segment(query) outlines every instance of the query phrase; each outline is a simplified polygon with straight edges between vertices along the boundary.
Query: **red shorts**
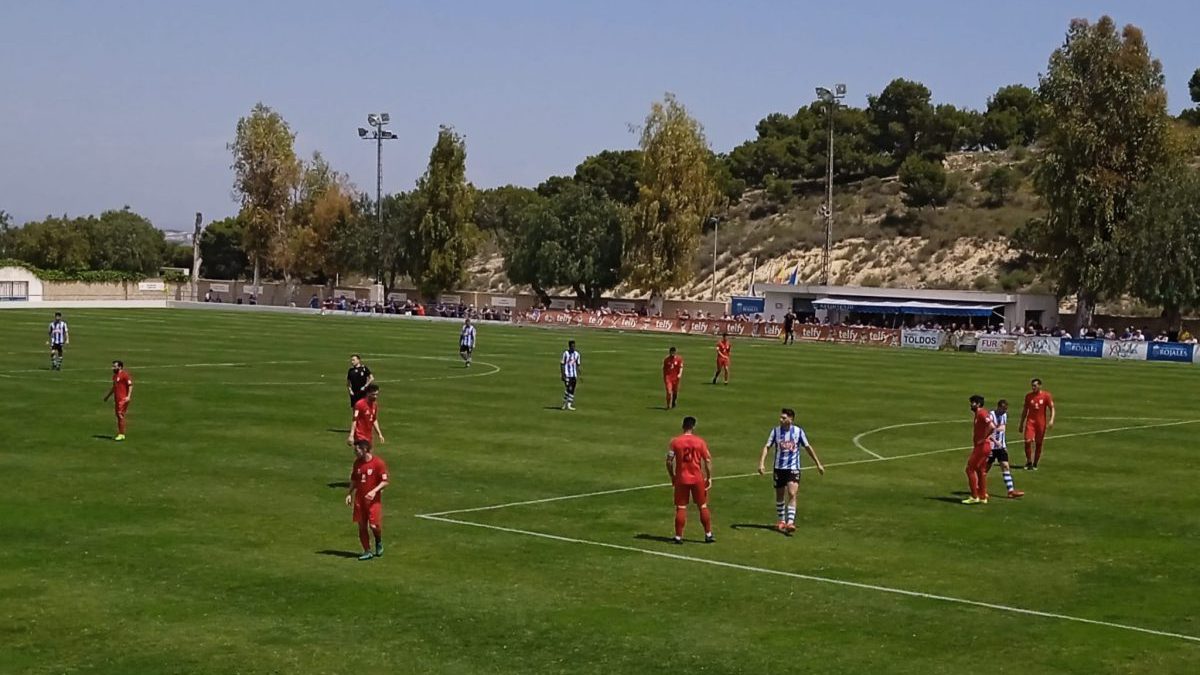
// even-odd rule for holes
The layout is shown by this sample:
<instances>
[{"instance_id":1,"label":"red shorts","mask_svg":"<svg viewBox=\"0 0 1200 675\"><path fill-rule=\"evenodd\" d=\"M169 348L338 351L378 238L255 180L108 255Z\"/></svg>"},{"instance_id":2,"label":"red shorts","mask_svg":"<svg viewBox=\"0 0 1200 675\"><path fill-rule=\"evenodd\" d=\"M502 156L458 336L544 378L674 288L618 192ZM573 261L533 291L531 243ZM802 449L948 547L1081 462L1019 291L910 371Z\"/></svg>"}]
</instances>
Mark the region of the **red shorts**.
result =
<instances>
[{"instance_id":1,"label":"red shorts","mask_svg":"<svg viewBox=\"0 0 1200 675\"><path fill-rule=\"evenodd\" d=\"M1046 433L1046 424L1042 422L1027 421L1024 431L1024 440L1027 442L1040 442L1044 440Z\"/></svg>"},{"instance_id":2,"label":"red shorts","mask_svg":"<svg viewBox=\"0 0 1200 675\"><path fill-rule=\"evenodd\" d=\"M702 506L707 504L707 489L704 483L695 483L693 484L676 484L674 487L674 502L677 507L686 507L689 503L689 499L697 504Z\"/></svg>"},{"instance_id":3,"label":"red shorts","mask_svg":"<svg viewBox=\"0 0 1200 675\"><path fill-rule=\"evenodd\" d=\"M967 464L968 468L981 468L985 466L988 458L991 453L991 446L989 441L981 444L975 444Z\"/></svg>"},{"instance_id":4,"label":"red shorts","mask_svg":"<svg viewBox=\"0 0 1200 675\"><path fill-rule=\"evenodd\" d=\"M730 359L722 357L718 357L716 362L717 368L725 368L729 367L730 363Z\"/></svg>"},{"instance_id":5,"label":"red shorts","mask_svg":"<svg viewBox=\"0 0 1200 675\"><path fill-rule=\"evenodd\" d=\"M356 430L353 436L355 442L362 441L366 441L373 446L373 434L362 434Z\"/></svg>"},{"instance_id":6,"label":"red shorts","mask_svg":"<svg viewBox=\"0 0 1200 675\"><path fill-rule=\"evenodd\" d=\"M127 412L129 403L127 400L123 402L115 402L115 414L120 417L125 416Z\"/></svg>"},{"instance_id":7,"label":"red shorts","mask_svg":"<svg viewBox=\"0 0 1200 675\"><path fill-rule=\"evenodd\" d=\"M667 392L675 392L678 390L680 382L679 378L665 378L664 382Z\"/></svg>"},{"instance_id":8,"label":"red shorts","mask_svg":"<svg viewBox=\"0 0 1200 675\"><path fill-rule=\"evenodd\" d=\"M369 502L361 499L356 499L354 503L353 518L353 522L368 524L377 526L381 526L382 514L382 505L380 500L377 498ZM364 523L363 518L366 518L366 522Z\"/></svg>"}]
</instances>

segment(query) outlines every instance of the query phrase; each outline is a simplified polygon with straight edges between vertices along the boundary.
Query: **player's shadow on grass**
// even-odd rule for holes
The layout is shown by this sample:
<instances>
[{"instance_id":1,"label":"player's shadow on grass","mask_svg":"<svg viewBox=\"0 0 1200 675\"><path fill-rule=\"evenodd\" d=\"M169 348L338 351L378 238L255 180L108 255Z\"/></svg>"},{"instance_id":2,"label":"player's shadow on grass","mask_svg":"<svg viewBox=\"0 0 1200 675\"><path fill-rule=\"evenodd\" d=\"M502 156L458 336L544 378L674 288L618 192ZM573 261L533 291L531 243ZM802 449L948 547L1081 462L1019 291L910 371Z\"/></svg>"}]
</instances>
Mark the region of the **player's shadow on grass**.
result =
<instances>
[{"instance_id":1,"label":"player's shadow on grass","mask_svg":"<svg viewBox=\"0 0 1200 675\"><path fill-rule=\"evenodd\" d=\"M673 537L654 535L644 533L636 534L634 538L640 540L653 541L663 543L673 543ZM689 541L685 539L684 542Z\"/></svg>"},{"instance_id":2,"label":"player's shadow on grass","mask_svg":"<svg viewBox=\"0 0 1200 675\"><path fill-rule=\"evenodd\" d=\"M348 429L344 429L328 428L326 432L343 434L347 434L351 431Z\"/></svg>"},{"instance_id":3,"label":"player's shadow on grass","mask_svg":"<svg viewBox=\"0 0 1200 675\"><path fill-rule=\"evenodd\" d=\"M970 493L963 491L953 493L954 496L934 496L928 497L925 499L958 505L959 505L966 496Z\"/></svg>"},{"instance_id":4,"label":"player's shadow on grass","mask_svg":"<svg viewBox=\"0 0 1200 675\"><path fill-rule=\"evenodd\" d=\"M114 436L110 435L96 434L98 435L92 435L93 439L100 440L105 440L110 441L114 440Z\"/></svg>"},{"instance_id":5,"label":"player's shadow on grass","mask_svg":"<svg viewBox=\"0 0 1200 675\"><path fill-rule=\"evenodd\" d=\"M325 550L316 551L316 554L341 558L346 559L356 559L362 554L349 551L327 549Z\"/></svg>"},{"instance_id":6,"label":"player's shadow on grass","mask_svg":"<svg viewBox=\"0 0 1200 675\"><path fill-rule=\"evenodd\" d=\"M761 523L735 523L730 525L730 529L752 529L763 530L782 535L787 536L787 532L780 532L775 526Z\"/></svg>"},{"instance_id":7,"label":"player's shadow on grass","mask_svg":"<svg viewBox=\"0 0 1200 675\"><path fill-rule=\"evenodd\" d=\"M338 488L347 489L351 486L349 482L342 481L340 482L331 482L327 483L327 487L336 489Z\"/></svg>"}]
</instances>

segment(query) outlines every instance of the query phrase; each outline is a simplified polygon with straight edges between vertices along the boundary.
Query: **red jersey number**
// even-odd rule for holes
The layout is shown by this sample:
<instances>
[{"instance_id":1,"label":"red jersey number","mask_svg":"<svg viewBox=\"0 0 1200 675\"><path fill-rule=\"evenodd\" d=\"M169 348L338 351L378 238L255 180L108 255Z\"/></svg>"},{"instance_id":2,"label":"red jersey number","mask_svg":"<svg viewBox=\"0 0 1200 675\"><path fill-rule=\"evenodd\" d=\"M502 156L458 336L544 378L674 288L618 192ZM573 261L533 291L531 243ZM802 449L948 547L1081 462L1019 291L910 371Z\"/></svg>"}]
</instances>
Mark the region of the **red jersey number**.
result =
<instances>
[{"instance_id":1,"label":"red jersey number","mask_svg":"<svg viewBox=\"0 0 1200 675\"><path fill-rule=\"evenodd\" d=\"M711 461L711 455L704 440L692 434L683 434L673 439L670 446L675 458L675 484L698 484L704 482L702 466L704 461Z\"/></svg>"}]
</instances>

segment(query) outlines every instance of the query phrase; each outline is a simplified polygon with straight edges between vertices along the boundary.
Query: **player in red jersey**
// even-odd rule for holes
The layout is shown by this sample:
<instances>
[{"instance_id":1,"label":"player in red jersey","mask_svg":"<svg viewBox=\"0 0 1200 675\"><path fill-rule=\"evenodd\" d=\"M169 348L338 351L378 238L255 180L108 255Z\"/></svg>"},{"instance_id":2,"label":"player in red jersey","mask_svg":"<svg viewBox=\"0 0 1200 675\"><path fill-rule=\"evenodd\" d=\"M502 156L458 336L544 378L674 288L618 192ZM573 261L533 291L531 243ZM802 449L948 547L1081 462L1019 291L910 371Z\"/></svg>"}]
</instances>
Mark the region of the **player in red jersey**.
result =
<instances>
[{"instance_id":1,"label":"player in red jersey","mask_svg":"<svg viewBox=\"0 0 1200 675\"><path fill-rule=\"evenodd\" d=\"M126 429L126 416L132 392L133 384L131 378L125 369L122 361L112 361L112 386L104 398L106 403L111 396L114 400L118 434L114 437L114 441L124 441Z\"/></svg>"},{"instance_id":2,"label":"player in red jersey","mask_svg":"<svg viewBox=\"0 0 1200 675\"><path fill-rule=\"evenodd\" d=\"M373 449L373 438L377 433L381 443L386 442L378 424L378 386L372 383L365 390L366 396L355 403L352 421L352 428L347 439L347 445L353 445L359 441L366 441Z\"/></svg>"},{"instance_id":3,"label":"player in red jersey","mask_svg":"<svg viewBox=\"0 0 1200 675\"><path fill-rule=\"evenodd\" d=\"M716 371L712 379L712 384L716 384L719 376L723 375L724 384L728 385L730 376L729 372L731 349L732 345L728 340L728 334L722 334L722 339L717 344Z\"/></svg>"},{"instance_id":4,"label":"player in red jersey","mask_svg":"<svg viewBox=\"0 0 1200 675\"><path fill-rule=\"evenodd\" d=\"M386 464L382 459L372 454L370 442L366 440L357 440L355 444L356 458L350 476L350 487L345 499L346 505L353 505L353 521L358 523L360 542L363 548L363 554L357 559L364 561L383 555L382 532L382 512L381 491L389 485L389 478ZM371 551L369 531L374 535L375 549Z\"/></svg>"},{"instance_id":5,"label":"player in red jersey","mask_svg":"<svg viewBox=\"0 0 1200 675\"><path fill-rule=\"evenodd\" d=\"M987 461L991 454L991 437L997 427L985 405L984 396L974 395L969 398L973 416L973 449L967 463L966 468L971 496L963 500L963 504L988 504L988 495L986 481L986 473Z\"/></svg>"},{"instance_id":6,"label":"player in red jersey","mask_svg":"<svg viewBox=\"0 0 1200 675\"><path fill-rule=\"evenodd\" d=\"M678 357L676 347L670 347L668 356L664 359L663 366L663 375L666 392L666 408L671 409L676 407L680 381L682 375L684 362L680 355Z\"/></svg>"},{"instance_id":7,"label":"player in red jersey","mask_svg":"<svg viewBox=\"0 0 1200 675\"><path fill-rule=\"evenodd\" d=\"M687 509L690 500L697 504L705 534L705 543L713 543L715 539L712 529L707 500L707 492L711 487L711 455L705 441L694 433L696 418L688 416L684 418L682 425L683 433L672 439L666 457L666 468L674 489L675 515L675 535L672 543L683 544L682 534L686 523Z\"/></svg>"},{"instance_id":8,"label":"player in red jersey","mask_svg":"<svg viewBox=\"0 0 1200 675\"><path fill-rule=\"evenodd\" d=\"M1042 389L1042 381L1035 377L1031 382L1031 392L1026 394L1020 424L1024 434L1024 452L1027 460L1025 470L1037 470L1042 453L1044 440L1047 430L1052 429L1055 421L1055 405L1050 393ZM1046 414L1049 409L1049 420Z\"/></svg>"}]
</instances>

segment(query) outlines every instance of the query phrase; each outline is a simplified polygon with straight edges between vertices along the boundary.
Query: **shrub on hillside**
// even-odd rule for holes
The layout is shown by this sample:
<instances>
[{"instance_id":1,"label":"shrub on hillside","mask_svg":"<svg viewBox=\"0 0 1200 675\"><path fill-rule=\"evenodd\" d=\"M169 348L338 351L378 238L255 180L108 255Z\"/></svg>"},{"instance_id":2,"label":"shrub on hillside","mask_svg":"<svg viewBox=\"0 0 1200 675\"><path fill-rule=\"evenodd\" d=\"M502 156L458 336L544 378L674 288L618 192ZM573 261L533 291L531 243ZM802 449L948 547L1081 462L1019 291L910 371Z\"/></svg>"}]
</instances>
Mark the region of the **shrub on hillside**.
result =
<instances>
[{"instance_id":1,"label":"shrub on hillside","mask_svg":"<svg viewBox=\"0 0 1200 675\"><path fill-rule=\"evenodd\" d=\"M987 173L982 182L983 188L986 194L984 204L990 208L994 208L1004 205L1018 189L1021 183L1021 176L1016 170L1008 166L998 166Z\"/></svg>"},{"instance_id":2,"label":"shrub on hillside","mask_svg":"<svg viewBox=\"0 0 1200 675\"><path fill-rule=\"evenodd\" d=\"M941 163L932 161L914 155L907 158L900 167L898 176L903 189L903 201L907 206L916 208L944 206L953 194L951 190L954 186L950 185L946 172Z\"/></svg>"}]
</instances>

